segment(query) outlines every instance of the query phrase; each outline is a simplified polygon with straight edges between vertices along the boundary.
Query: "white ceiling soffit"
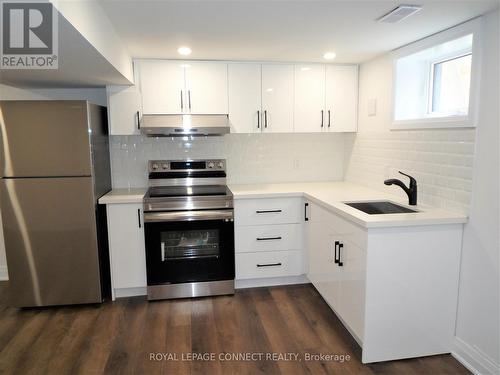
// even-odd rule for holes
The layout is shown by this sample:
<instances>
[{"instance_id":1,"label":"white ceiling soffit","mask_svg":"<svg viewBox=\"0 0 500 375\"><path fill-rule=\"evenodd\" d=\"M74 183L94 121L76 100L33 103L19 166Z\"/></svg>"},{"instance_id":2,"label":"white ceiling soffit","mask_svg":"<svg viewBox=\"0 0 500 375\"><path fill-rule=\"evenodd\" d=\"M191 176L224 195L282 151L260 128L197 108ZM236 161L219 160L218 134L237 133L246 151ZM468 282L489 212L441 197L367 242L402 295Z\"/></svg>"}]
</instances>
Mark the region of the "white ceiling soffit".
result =
<instances>
[{"instance_id":1,"label":"white ceiling soffit","mask_svg":"<svg viewBox=\"0 0 500 375\"><path fill-rule=\"evenodd\" d=\"M0 71L0 83L17 87L95 87L104 86L108 84L130 84L126 78L117 70L63 17L60 14L58 18L59 28L59 44L58 69L48 70L29 69L23 70L11 70L5 69Z\"/></svg>"},{"instance_id":2,"label":"white ceiling soffit","mask_svg":"<svg viewBox=\"0 0 500 375\"><path fill-rule=\"evenodd\" d=\"M357 63L369 60L378 55L450 27L498 7L498 0L471 0L467 1L433 0L419 0L417 4L423 6L422 10L398 23L388 24L376 22L379 18L402 3L398 1L384 0L363 1L309 0L283 1L241 0L212 1L148 0L99 0L111 23L133 57L168 58L180 58L176 49L182 45L190 46L194 52L188 57L195 59L302 61L323 61L322 56L325 51L336 51L336 63Z\"/></svg>"}]
</instances>

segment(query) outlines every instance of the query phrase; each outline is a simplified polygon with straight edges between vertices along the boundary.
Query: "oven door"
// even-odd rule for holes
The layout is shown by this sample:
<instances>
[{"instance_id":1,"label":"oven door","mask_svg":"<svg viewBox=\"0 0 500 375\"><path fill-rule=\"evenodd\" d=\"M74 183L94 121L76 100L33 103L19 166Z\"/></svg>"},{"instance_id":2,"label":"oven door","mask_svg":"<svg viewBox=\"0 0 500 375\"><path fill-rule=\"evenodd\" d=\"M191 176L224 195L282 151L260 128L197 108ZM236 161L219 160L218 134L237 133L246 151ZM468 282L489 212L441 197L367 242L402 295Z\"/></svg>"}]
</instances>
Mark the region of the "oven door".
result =
<instances>
[{"instance_id":1,"label":"oven door","mask_svg":"<svg viewBox=\"0 0 500 375\"><path fill-rule=\"evenodd\" d=\"M148 212L144 213L146 250L147 276L148 286L164 284L225 280L233 280L235 275L234 234L233 210L201 210L199 211L162 212Z\"/></svg>"}]
</instances>

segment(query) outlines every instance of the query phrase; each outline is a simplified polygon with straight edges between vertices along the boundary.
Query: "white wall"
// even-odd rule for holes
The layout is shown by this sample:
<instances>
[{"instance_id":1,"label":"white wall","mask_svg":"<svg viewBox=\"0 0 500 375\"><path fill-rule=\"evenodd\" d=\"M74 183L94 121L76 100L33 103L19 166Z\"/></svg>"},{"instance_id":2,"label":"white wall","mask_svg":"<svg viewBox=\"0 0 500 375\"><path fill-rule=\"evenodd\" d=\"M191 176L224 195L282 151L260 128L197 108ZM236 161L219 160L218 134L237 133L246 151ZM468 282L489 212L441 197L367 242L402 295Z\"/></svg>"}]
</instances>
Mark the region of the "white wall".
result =
<instances>
[{"instance_id":1,"label":"white wall","mask_svg":"<svg viewBox=\"0 0 500 375\"><path fill-rule=\"evenodd\" d=\"M139 136L111 136L111 159L113 187L143 187L147 185L147 161L154 159L199 158L223 158L227 160L228 182L232 184L267 183L311 181L342 180L344 172L344 134L232 134L221 137L209 137L195 138L188 142L175 138L151 138Z\"/></svg>"},{"instance_id":2,"label":"white wall","mask_svg":"<svg viewBox=\"0 0 500 375\"><path fill-rule=\"evenodd\" d=\"M464 230L456 336L457 354L483 373L500 373L500 352L499 339L500 333L499 288L499 235L500 231L499 220L499 101L499 21L500 13L497 11L485 17L483 32L484 42L483 49L484 53L480 91L479 124L477 128L472 195L469 221Z\"/></svg>"},{"instance_id":3,"label":"white wall","mask_svg":"<svg viewBox=\"0 0 500 375\"><path fill-rule=\"evenodd\" d=\"M106 106L107 101L105 88L89 88L67 89L22 89L0 84L0 100L87 100L92 103ZM7 270L4 244L2 227L0 224L0 280L4 280L7 279Z\"/></svg>"},{"instance_id":4,"label":"white wall","mask_svg":"<svg viewBox=\"0 0 500 375\"><path fill-rule=\"evenodd\" d=\"M388 178L398 178L407 181L406 177L399 175L397 171L403 171L415 177L418 182L418 202L463 212L468 212L472 187L473 162L475 133L473 129L458 129L407 131L391 131L392 117L392 59L388 54L361 66L359 80L359 102L358 133L351 137L346 149L347 157L346 179L353 182L367 185L373 188L397 194L406 200L406 194L398 186L384 186L383 181ZM376 116L368 115L369 101L376 100Z\"/></svg>"},{"instance_id":5,"label":"white wall","mask_svg":"<svg viewBox=\"0 0 500 375\"><path fill-rule=\"evenodd\" d=\"M499 199L499 123L498 112L499 104L498 11L484 18L484 46L485 55L483 59L479 120L476 130L457 129L433 130L391 131L392 64L389 54L360 66L359 120L358 133L351 137L347 152L346 179L386 191L398 192L405 197L401 188L383 186L383 179L397 176L397 170L402 169L416 176L419 184L419 201L469 212L471 217L465 227L463 243L456 336L457 346L453 353L469 363L471 369L485 373L498 373L499 355ZM368 102L373 99L377 101L377 116L368 116Z\"/></svg>"}]
</instances>

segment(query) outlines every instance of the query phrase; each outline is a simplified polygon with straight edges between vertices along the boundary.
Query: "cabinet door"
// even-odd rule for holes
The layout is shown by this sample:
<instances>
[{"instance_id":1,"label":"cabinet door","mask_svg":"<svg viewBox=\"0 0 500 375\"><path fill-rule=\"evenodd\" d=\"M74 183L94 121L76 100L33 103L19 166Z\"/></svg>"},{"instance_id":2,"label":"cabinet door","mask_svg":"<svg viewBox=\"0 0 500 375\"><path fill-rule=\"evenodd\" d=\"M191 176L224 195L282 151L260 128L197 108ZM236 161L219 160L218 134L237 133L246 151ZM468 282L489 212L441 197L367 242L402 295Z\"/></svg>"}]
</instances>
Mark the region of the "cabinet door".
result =
<instances>
[{"instance_id":1,"label":"cabinet door","mask_svg":"<svg viewBox=\"0 0 500 375\"><path fill-rule=\"evenodd\" d=\"M141 87L143 112L146 114L179 114L187 111L187 105L184 91L185 89L185 63L180 61L144 60L138 61L140 83Z\"/></svg>"},{"instance_id":2,"label":"cabinet door","mask_svg":"<svg viewBox=\"0 0 500 375\"><path fill-rule=\"evenodd\" d=\"M325 115L325 67L322 65L295 65L295 84L294 130L296 132L321 132L326 130Z\"/></svg>"},{"instance_id":3,"label":"cabinet door","mask_svg":"<svg viewBox=\"0 0 500 375\"><path fill-rule=\"evenodd\" d=\"M129 288L146 287L147 283L146 278L145 246L144 237L144 231L142 217L142 204L109 204L107 207L108 219L108 231L110 250L110 257L112 277L112 289Z\"/></svg>"},{"instance_id":4,"label":"cabinet door","mask_svg":"<svg viewBox=\"0 0 500 375\"><path fill-rule=\"evenodd\" d=\"M135 85L131 86L127 86L119 85L106 87L107 97L109 131L111 135L129 135L140 134L139 125L140 118L142 115L142 107L138 67L134 62L134 79Z\"/></svg>"},{"instance_id":5,"label":"cabinet door","mask_svg":"<svg viewBox=\"0 0 500 375\"><path fill-rule=\"evenodd\" d=\"M189 113L196 114L228 114L227 67L227 63L211 62L190 62L186 64L186 78L187 100L187 106Z\"/></svg>"},{"instance_id":6,"label":"cabinet door","mask_svg":"<svg viewBox=\"0 0 500 375\"><path fill-rule=\"evenodd\" d=\"M330 125L329 130L335 132L355 132L357 129L357 113L358 91L358 67L354 65L327 65L326 70L326 125Z\"/></svg>"},{"instance_id":7,"label":"cabinet door","mask_svg":"<svg viewBox=\"0 0 500 375\"><path fill-rule=\"evenodd\" d=\"M343 265L341 275L339 281L339 298L340 302L337 311L344 321L360 340L363 341L364 323L364 311L365 291L366 269L366 252L361 248L348 241L342 240L342 245L340 257Z\"/></svg>"},{"instance_id":8,"label":"cabinet door","mask_svg":"<svg viewBox=\"0 0 500 375\"><path fill-rule=\"evenodd\" d=\"M142 115L141 106L141 96L137 86L107 86L106 90L107 94L108 114L109 130L111 135L129 135L140 134L139 123L139 119Z\"/></svg>"},{"instance_id":9,"label":"cabinet door","mask_svg":"<svg viewBox=\"0 0 500 375\"><path fill-rule=\"evenodd\" d=\"M248 133L261 132L261 123L260 119L261 109L261 64L239 63L230 63L228 66L228 83L229 105L229 116L232 128L235 133Z\"/></svg>"},{"instance_id":10,"label":"cabinet door","mask_svg":"<svg viewBox=\"0 0 500 375\"><path fill-rule=\"evenodd\" d=\"M263 112L262 119L264 132L293 132L293 107L294 96L293 92L294 88L293 80L294 78L293 69L293 65L273 64L262 65L262 108Z\"/></svg>"}]
</instances>

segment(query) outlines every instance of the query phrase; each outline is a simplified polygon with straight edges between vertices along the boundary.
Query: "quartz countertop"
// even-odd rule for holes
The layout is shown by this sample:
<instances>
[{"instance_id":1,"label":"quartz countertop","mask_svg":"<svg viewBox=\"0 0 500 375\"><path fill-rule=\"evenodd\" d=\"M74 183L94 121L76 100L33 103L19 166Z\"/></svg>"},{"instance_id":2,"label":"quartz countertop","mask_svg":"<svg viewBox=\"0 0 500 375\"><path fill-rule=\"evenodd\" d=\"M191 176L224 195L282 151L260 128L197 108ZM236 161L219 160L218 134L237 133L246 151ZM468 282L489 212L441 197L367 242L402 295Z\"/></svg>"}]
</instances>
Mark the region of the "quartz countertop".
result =
<instances>
[{"instance_id":1,"label":"quartz countertop","mask_svg":"<svg viewBox=\"0 0 500 375\"><path fill-rule=\"evenodd\" d=\"M453 224L468 222L466 214L420 204L416 206L410 206L398 196L386 193L360 185L347 182L312 182L308 183L251 184L230 184L229 187L233 194L235 200L257 198L302 197L361 226L366 228L397 227L420 225ZM345 202L362 201L372 201L375 200L387 200L418 211L414 213L408 213L369 215L345 204ZM114 189L99 199L99 204L141 203L146 192L147 188L135 188L133 189Z\"/></svg>"},{"instance_id":2,"label":"quartz countertop","mask_svg":"<svg viewBox=\"0 0 500 375\"><path fill-rule=\"evenodd\" d=\"M142 203L145 194L148 188L136 188L128 189L124 188L120 189L114 189L109 192L100 198L99 201L100 204L109 204L132 203Z\"/></svg>"},{"instance_id":3,"label":"quartz countertop","mask_svg":"<svg viewBox=\"0 0 500 375\"><path fill-rule=\"evenodd\" d=\"M468 219L465 214L460 213L420 204L415 206L410 206L398 196L386 193L360 185L347 182L314 182L312 183L292 183L270 184L229 185L235 200L242 199L288 197L302 197L361 226L366 228L387 227L396 227L422 225L449 224L465 223ZM380 214L371 215L358 210L345 204L345 202L362 201L373 201L376 200L387 200L418 211L414 213Z\"/></svg>"}]
</instances>

